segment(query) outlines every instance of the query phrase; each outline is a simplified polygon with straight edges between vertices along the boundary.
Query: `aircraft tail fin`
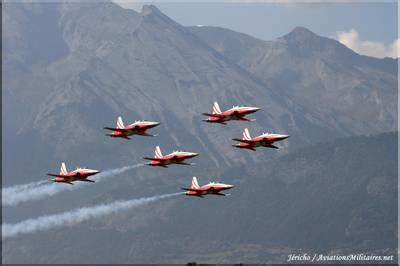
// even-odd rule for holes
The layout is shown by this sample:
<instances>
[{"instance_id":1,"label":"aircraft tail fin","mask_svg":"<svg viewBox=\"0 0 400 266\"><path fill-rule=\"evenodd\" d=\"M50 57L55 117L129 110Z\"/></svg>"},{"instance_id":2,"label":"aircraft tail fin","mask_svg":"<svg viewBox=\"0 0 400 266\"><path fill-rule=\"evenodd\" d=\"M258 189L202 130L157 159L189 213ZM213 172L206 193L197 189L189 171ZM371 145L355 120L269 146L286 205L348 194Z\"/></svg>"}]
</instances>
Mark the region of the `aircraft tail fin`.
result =
<instances>
[{"instance_id":1,"label":"aircraft tail fin","mask_svg":"<svg viewBox=\"0 0 400 266\"><path fill-rule=\"evenodd\" d=\"M220 114L221 112L218 102L215 101L213 105L212 115L213 114Z\"/></svg>"},{"instance_id":2,"label":"aircraft tail fin","mask_svg":"<svg viewBox=\"0 0 400 266\"><path fill-rule=\"evenodd\" d=\"M193 189L196 189L200 187L197 180L197 177L194 176L192 179L191 187L189 188Z\"/></svg>"},{"instance_id":3,"label":"aircraft tail fin","mask_svg":"<svg viewBox=\"0 0 400 266\"><path fill-rule=\"evenodd\" d=\"M245 128L243 134L243 140L250 140L251 138L248 128Z\"/></svg>"},{"instance_id":4,"label":"aircraft tail fin","mask_svg":"<svg viewBox=\"0 0 400 266\"><path fill-rule=\"evenodd\" d=\"M162 158L163 156L161 152L161 150L159 146L156 146L155 151L155 158Z\"/></svg>"},{"instance_id":5,"label":"aircraft tail fin","mask_svg":"<svg viewBox=\"0 0 400 266\"><path fill-rule=\"evenodd\" d=\"M125 128L123 121L121 116L118 116L117 121L117 126L116 127L120 129L123 128Z\"/></svg>"},{"instance_id":6,"label":"aircraft tail fin","mask_svg":"<svg viewBox=\"0 0 400 266\"><path fill-rule=\"evenodd\" d=\"M68 173L67 172L66 166L64 162L61 163L60 171L60 175L64 175Z\"/></svg>"}]
</instances>

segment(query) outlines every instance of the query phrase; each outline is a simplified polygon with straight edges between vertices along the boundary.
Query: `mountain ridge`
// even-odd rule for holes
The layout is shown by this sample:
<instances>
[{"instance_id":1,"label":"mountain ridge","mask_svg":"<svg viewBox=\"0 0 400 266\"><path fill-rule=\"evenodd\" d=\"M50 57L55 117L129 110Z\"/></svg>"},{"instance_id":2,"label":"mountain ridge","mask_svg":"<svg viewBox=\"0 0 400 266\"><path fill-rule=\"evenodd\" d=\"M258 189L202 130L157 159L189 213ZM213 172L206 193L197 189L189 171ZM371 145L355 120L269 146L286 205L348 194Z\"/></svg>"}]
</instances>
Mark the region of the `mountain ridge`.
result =
<instances>
[{"instance_id":1,"label":"mountain ridge","mask_svg":"<svg viewBox=\"0 0 400 266\"><path fill-rule=\"evenodd\" d=\"M338 42L329 38L321 37L303 28L296 28L291 32L273 41L259 41L251 37L243 38L243 34L220 28L204 27L189 27L193 32L215 49L232 61L264 82L307 110L306 112L312 114L327 123L332 120L330 112L338 112L338 106L347 111L341 114L335 113L339 121L332 121L332 127L338 127L356 130L349 134L362 134L371 130L373 128L365 128L366 124L360 122L360 117L351 119L352 115L358 116L367 111L360 105L353 105L367 100L368 94L370 98L368 103L371 109L391 108L386 117L381 116L375 117L374 121L387 118L394 127L382 131L389 131L395 128L397 117L396 112L397 108L396 103L389 99L378 99L382 97L395 97L397 93L396 86L397 60L379 59L359 55ZM313 49L306 48L310 44L299 45L297 38L304 39L304 33L312 38ZM379 107L381 101L391 106L383 105ZM310 105L319 109L309 109ZM383 84L387 85L386 89L381 88ZM349 102L338 102L342 99ZM379 81L375 77L382 77ZM353 120L350 125L348 120ZM375 114L380 113L375 110Z\"/></svg>"}]
</instances>

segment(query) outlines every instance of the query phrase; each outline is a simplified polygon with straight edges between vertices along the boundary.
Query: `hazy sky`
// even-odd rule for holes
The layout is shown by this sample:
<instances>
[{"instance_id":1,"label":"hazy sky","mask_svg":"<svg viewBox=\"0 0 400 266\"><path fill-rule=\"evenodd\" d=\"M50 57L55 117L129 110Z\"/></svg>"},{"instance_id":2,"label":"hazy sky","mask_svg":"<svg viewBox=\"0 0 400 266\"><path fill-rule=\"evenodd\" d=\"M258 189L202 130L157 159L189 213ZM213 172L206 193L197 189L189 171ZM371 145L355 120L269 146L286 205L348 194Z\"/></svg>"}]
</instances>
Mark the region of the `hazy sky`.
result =
<instances>
[{"instance_id":1,"label":"hazy sky","mask_svg":"<svg viewBox=\"0 0 400 266\"><path fill-rule=\"evenodd\" d=\"M218 26L249 34L265 40L271 40L287 33L297 26L304 26L320 35L335 38L359 53L380 57L389 56L395 57L396 49L399 44L397 40L397 2L375 3L370 2L358 3L270 3L213 3L209 2L191 3L151 2L164 13L183 25L195 25ZM116 0L125 7L132 7L139 11L142 4Z\"/></svg>"}]
</instances>

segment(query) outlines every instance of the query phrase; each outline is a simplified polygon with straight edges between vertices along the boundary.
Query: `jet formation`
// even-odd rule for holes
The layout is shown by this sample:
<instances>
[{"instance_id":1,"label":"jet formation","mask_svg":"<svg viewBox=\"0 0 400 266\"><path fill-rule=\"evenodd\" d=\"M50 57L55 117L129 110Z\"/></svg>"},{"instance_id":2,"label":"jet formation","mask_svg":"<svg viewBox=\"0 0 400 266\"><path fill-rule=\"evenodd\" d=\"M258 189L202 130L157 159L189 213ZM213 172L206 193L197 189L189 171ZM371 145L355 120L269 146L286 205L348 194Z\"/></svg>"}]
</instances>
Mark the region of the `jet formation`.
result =
<instances>
[{"instance_id":1,"label":"jet formation","mask_svg":"<svg viewBox=\"0 0 400 266\"><path fill-rule=\"evenodd\" d=\"M194 164L187 163L183 161L194 157L199 155L198 153L181 151L174 151L171 153L166 155L162 155L161 150L159 146L156 146L156 147L153 158L145 157L143 159L150 160L152 161L146 164L152 166L158 166L167 168L167 165L173 164L188 165L194 165Z\"/></svg>"},{"instance_id":2,"label":"jet formation","mask_svg":"<svg viewBox=\"0 0 400 266\"><path fill-rule=\"evenodd\" d=\"M75 181L90 182L94 183L95 181L87 179L90 176L96 175L96 174L100 173L100 171L86 168L78 168L75 170L68 172L66 168L66 164L62 161L59 174L55 174L49 173L47 175L55 177L55 178L49 180L51 181L59 183L67 183L73 185L72 181L73 182Z\"/></svg>"},{"instance_id":3,"label":"jet formation","mask_svg":"<svg viewBox=\"0 0 400 266\"><path fill-rule=\"evenodd\" d=\"M256 107L234 106L232 108L222 112L219 106L218 102L214 102L213 108L211 113L203 113L203 115L210 117L203 121L210 123L217 123L226 125L226 122L232 120L243 121L252 122L250 121L255 121L255 119L249 119L245 117L246 115L259 111L261 108Z\"/></svg>"},{"instance_id":4,"label":"jet formation","mask_svg":"<svg viewBox=\"0 0 400 266\"><path fill-rule=\"evenodd\" d=\"M188 188L183 188L181 189L187 191L184 193L188 196L195 196L203 198L204 196L209 194L214 195L225 196L228 194L225 194L221 193L221 191L230 189L234 187L233 185L225 184L217 182L211 182L205 185L201 186L199 186L198 182L196 177L193 177L192 180L191 186Z\"/></svg>"},{"instance_id":5,"label":"jet formation","mask_svg":"<svg viewBox=\"0 0 400 266\"><path fill-rule=\"evenodd\" d=\"M157 136L146 133L146 130L157 126L161 123L157 122L147 121L136 121L133 123L126 126L125 127L121 116L120 115L117 119L117 123L115 128L107 127L103 128L109 130L113 131L109 134L105 134L111 137L118 138L131 139L128 137L134 135L147 136Z\"/></svg>"},{"instance_id":6,"label":"jet formation","mask_svg":"<svg viewBox=\"0 0 400 266\"><path fill-rule=\"evenodd\" d=\"M248 128L245 128L242 139L235 138L233 139L232 140L241 142L238 144L233 144L232 146L239 148L247 149L255 151L257 146L258 147L265 147L270 148L279 149L277 146L273 145L274 142L281 141L290 137L289 135L285 135L272 133L264 133L256 137L252 138L250 135Z\"/></svg>"},{"instance_id":7,"label":"jet formation","mask_svg":"<svg viewBox=\"0 0 400 266\"><path fill-rule=\"evenodd\" d=\"M262 109L258 107L240 106L234 106L226 111L221 111L218 102L214 101L211 113L201 113L209 118L202 120L208 123L213 123L227 125L227 121L242 121L251 122L256 120L245 117ZM146 121L147 120L136 121L126 126L124 124L121 116L117 117L116 127L104 127L104 129L112 131L107 136L114 138L120 138L129 140L131 136L135 135L142 136L149 136L153 137L158 135L153 135L146 132L147 130L160 125L160 122ZM232 140L240 142L232 145L237 148L255 151L259 147L278 149L273 143L289 138L289 135L270 133L264 133L258 136L251 138L248 128L245 128L242 134L242 138L233 138ZM170 165L174 164L181 165L195 165L192 163L188 163L185 161L199 155L199 153L182 151L174 151L166 155L163 155L159 146L155 147L154 157L143 157L147 160L151 160L146 165L166 168ZM233 188L233 185L216 182L211 182L202 186L199 185L196 177L193 177L190 188L182 188L187 196L194 196L203 198L206 195L215 195L224 196L229 195L220 192L226 190ZM81 168L68 172L63 161L59 174L47 174L54 177L51 181L58 183L64 183L73 184L74 181L95 182L87 177L95 175L100 171L86 168Z\"/></svg>"}]
</instances>

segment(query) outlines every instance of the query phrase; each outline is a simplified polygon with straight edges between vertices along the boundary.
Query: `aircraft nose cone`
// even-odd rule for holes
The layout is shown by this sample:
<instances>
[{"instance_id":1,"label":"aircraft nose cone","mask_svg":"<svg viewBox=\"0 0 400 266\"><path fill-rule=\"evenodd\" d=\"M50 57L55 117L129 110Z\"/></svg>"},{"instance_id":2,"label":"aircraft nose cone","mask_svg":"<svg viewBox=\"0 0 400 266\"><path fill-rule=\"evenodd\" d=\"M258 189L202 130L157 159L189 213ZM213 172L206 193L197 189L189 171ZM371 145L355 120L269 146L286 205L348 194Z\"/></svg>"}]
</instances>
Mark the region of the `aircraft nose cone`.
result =
<instances>
[{"instance_id":1,"label":"aircraft nose cone","mask_svg":"<svg viewBox=\"0 0 400 266\"><path fill-rule=\"evenodd\" d=\"M191 157L192 155L194 157L199 155L199 153L191 153Z\"/></svg>"},{"instance_id":2,"label":"aircraft nose cone","mask_svg":"<svg viewBox=\"0 0 400 266\"><path fill-rule=\"evenodd\" d=\"M245 110L249 113L253 113L258 111L262 109L258 107L247 107Z\"/></svg>"}]
</instances>

